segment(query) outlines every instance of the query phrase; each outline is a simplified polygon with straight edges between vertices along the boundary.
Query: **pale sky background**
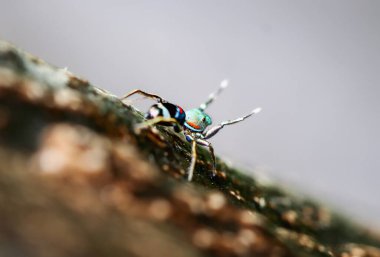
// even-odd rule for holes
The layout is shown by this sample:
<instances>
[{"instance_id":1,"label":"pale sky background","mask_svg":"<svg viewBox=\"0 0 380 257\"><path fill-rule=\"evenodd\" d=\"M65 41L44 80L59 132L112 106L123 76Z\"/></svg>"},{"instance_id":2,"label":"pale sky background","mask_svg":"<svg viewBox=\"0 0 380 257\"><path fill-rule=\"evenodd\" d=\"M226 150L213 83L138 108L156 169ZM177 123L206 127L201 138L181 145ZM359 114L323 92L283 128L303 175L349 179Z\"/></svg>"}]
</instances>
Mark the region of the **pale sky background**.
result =
<instances>
[{"instance_id":1,"label":"pale sky background","mask_svg":"<svg viewBox=\"0 0 380 257\"><path fill-rule=\"evenodd\" d=\"M215 90L222 79L230 78L230 86L208 110L215 122L237 117L260 105L264 110L253 119L225 129L212 139L217 154L226 158L243 167L258 168L264 173L299 191L346 211L360 220L380 227L380 62L380 1L374 0L273 1L269 0L167 1L125 1L23 0L0 0L0 37L9 41L59 67L63 67L118 95L139 88L156 93L186 109L200 105L211 91Z\"/></svg>"}]
</instances>

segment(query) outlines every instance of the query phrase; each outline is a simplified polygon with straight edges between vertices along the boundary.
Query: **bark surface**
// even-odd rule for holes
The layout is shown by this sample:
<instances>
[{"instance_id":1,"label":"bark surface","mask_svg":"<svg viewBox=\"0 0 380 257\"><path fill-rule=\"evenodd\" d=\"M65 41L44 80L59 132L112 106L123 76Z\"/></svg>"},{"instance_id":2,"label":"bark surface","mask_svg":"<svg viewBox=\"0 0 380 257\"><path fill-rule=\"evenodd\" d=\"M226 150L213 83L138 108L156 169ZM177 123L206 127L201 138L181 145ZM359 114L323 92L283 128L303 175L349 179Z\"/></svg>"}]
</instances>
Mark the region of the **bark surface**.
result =
<instances>
[{"instance_id":1,"label":"bark surface","mask_svg":"<svg viewBox=\"0 0 380 257\"><path fill-rule=\"evenodd\" d=\"M295 196L276 185L269 185L249 176L217 159L217 177L212 177L210 154L199 147L193 182L187 183L185 174L191 158L191 147L180 134L159 126L135 134L134 126L143 120L142 114L131 106L124 104L114 95L96 87L66 70L54 67L6 42L0 41L0 256L233 256L380 256L380 241L378 236L326 208L322 204Z\"/></svg>"}]
</instances>

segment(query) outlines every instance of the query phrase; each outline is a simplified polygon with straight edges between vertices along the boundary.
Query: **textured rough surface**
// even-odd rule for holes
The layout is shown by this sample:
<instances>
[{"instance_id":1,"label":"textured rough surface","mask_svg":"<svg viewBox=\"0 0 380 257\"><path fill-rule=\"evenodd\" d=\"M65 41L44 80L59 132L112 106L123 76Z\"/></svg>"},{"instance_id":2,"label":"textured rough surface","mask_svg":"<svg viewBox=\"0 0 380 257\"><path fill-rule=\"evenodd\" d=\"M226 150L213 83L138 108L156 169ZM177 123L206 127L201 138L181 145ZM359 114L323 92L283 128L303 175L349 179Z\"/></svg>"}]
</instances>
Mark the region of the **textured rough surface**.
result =
<instances>
[{"instance_id":1,"label":"textured rough surface","mask_svg":"<svg viewBox=\"0 0 380 257\"><path fill-rule=\"evenodd\" d=\"M320 204L294 196L273 185L267 185L254 178L244 175L218 159L216 179L211 177L211 165L209 153L200 149L193 183L187 183L185 172L190 160L190 146L182 137L168 129L159 127L146 130L139 134L134 133L134 125L142 121L142 115L132 107L122 103L114 95L95 87L64 69L55 68L34 57L23 52L5 42L0 43L0 256L236 256L380 256L380 239L366 229L351 223Z\"/></svg>"}]
</instances>

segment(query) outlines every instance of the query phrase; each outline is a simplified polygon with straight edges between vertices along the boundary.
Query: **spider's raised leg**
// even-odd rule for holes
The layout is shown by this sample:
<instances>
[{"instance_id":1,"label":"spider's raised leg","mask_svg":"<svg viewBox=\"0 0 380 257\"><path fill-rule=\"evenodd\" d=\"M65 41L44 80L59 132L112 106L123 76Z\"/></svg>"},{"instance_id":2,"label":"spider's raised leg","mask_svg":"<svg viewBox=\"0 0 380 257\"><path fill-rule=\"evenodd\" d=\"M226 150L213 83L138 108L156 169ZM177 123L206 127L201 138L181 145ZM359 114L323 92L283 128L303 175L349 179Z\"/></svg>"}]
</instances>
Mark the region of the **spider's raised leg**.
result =
<instances>
[{"instance_id":1,"label":"spider's raised leg","mask_svg":"<svg viewBox=\"0 0 380 257\"><path fill-rule=\"evenodd\" d=\"M213 102L216 98L228 85L228 80L223 80L220 85L220 86L217 91L214 92L210 94L208 100L200 105L199 109L203 111L204 110Z\"/></svg>"},{"instance_id":2,"label":"spider's raised leg","mask_svg":"<svg viewBox=\"0 0 380 257\"><path fill-rule=\"evenodd\" d=\"M139 94L149 98L154 99L161 103L166 102L164 99L159 96L155 94L148 93L139 89L136 89L125 95L120 98L122 101L131 96L135 94Z\"/></svg>"},{"instance_id":3,"label":"spider's raised leg","mask_svg":"<svg viewBox=\"0 0 380 257\"><path fill-rule=\"evenodd\" d=\"M229 120L221 122L220 124L213 127L212 127L203 133L204 139L208 139L212 137L220 131L223 127L227 125L231 125L242 121L251 116L260 112L261 110L261 108L256 108L250 113L244 116L233 120Z\"/></svg>"}]
</instances>

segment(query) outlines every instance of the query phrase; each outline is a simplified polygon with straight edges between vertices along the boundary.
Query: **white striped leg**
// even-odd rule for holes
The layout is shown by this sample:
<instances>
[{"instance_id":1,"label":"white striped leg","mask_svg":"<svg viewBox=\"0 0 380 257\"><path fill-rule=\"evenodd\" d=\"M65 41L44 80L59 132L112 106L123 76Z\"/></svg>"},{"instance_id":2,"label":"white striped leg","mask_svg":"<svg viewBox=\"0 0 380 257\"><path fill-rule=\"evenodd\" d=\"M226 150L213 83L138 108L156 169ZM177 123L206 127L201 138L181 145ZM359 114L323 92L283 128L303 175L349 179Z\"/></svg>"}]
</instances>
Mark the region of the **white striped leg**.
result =
<instances>
[{"instance_id":1,"label":"white striped leg","mask_svg":"<svg viewBox=\"0 0 380 257\"><path fill-rule=\"evenodd\" d=\"M204 139L208 139L212 137L220 131L224 126L229 125L235 124L240 122L255 114L259 113L261 110L261 108L256 108L250 113L244 116L233 120L229 120L221 122L220 124L213 127L203 133Z\"/></svg>"},{"instance_id":2,"label":"white striped leg","mask_svg":"<svg viewBox=\"0 0 380 257\"><path fill-rule=\"evenodd\" d=\"M201 110L205 110L216 98L228 85L228 79L227 81L226 79L222 81L218 90L210 94L208 100L200 105L199 109Z\"/></svg>"}]
</instances>

